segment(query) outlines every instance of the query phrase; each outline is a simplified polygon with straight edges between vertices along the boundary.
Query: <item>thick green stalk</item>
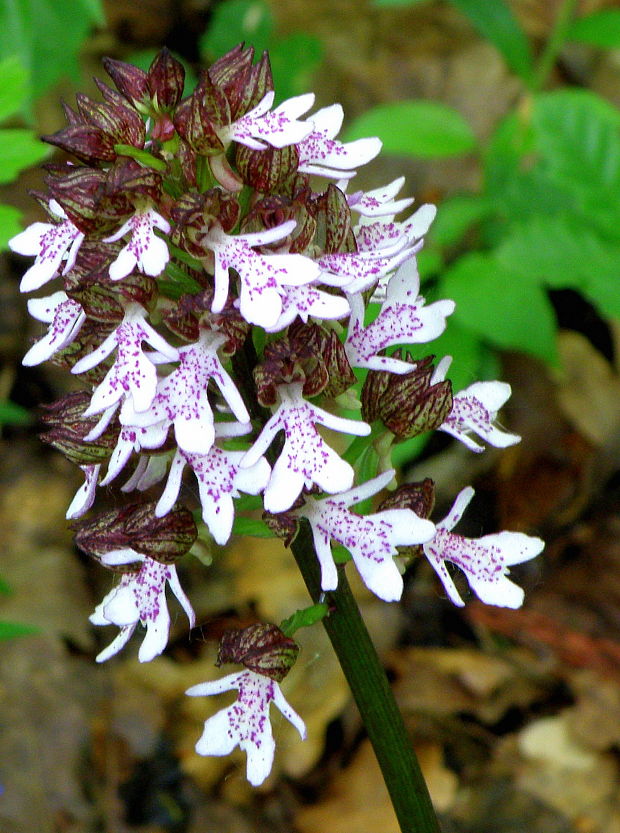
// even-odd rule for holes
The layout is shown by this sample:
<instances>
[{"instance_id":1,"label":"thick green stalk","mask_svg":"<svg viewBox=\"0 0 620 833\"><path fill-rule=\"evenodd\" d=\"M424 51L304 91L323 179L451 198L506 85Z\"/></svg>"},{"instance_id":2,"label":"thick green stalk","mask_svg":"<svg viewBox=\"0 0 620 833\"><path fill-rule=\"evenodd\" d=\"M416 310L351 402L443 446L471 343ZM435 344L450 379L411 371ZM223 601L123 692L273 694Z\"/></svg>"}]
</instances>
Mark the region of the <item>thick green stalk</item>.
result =
<instances>
[{"instance_id":1,"label":"thick green stalk","mask_svg":"<svg viewBox=\"0 0 620 833\"><path fill-rule=\"evenodd\" d=\"M344 567L339 567L338 589L327 594L327 600L332 610L322 621L338 658L358 708L381 769L402 833L439 833L440 829L420 767L408 737L403 720L386 676L345 575ZM321 599L320 572L309 526L304 522L291 548L310 594L315 603Z\"/></svg>"},{"instance_id":2,"label":"thick green stalk","mask_svg":"<svg viewBox=\"0 0 620 833\"><path fill-rule=\"evenodd\" d=\"M342 668L356 703L369 738L372 744L399 822L402 833L441 833L427 787L414 751L408 738L403 720L386 676L347 580L344 567L340 565L338 587L327 595L331 613L322 620ZM313 602L323 601L320 577L320 570L309 525L303 520L298 534L291 548ZM252 341L248 338L242 351L238 351L233 358L236 381L243 391L246 404L253 419L264 425L270 415L257 401L252 379L252 369L256 366L257 358ZM277 441L267 455L273 465L279 452Z\"/></svg>"}]
</instances>

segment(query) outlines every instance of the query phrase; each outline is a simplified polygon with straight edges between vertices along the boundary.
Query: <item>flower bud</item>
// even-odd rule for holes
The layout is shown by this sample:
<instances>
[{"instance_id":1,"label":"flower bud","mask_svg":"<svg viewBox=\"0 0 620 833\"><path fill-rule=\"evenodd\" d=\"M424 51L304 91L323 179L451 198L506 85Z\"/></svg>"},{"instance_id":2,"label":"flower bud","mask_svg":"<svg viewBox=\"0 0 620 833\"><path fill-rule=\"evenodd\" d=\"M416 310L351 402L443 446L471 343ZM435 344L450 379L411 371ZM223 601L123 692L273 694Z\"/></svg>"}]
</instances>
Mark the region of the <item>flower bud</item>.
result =
<instances>
[{"instance_id":1,"label":"flower bud","mask_svg":"<svg viewBox=\"0 0 620 833\"><path fill-rule=\"evenodd\" d=\"M164 47L158 52L150 66L147 75L147 82L153 107L156 112L169 111L176 107L182 97L185 78L185 71L183 65L173 57L168 49Z\"/></svg>"},{"instance_id":2,"label":"flower bud","mask_svg":"<svg viewBox=\"0 0 620 833\"><path fill-rule=\"evenodd\" d=\"M224 633L221 639L216 663L218 667L225 663L240 663L253 672L266 676L278 682L284 679L295 662L299 652L299 647L293 639L285 636L276 625L256 624L241 630L229 630Z\"/></svg>"},{"instance_id":3,"label":"flower bud","mask_svg":"<svg viewBox=\"0 0 620 833\"><path fill-rule=\"evenodd\" d=\"M406 374L399 375L385 371L369 371L362 390L362 418L370 423L378 419L394 434L397 442L412 438L424 432L437 429L444 421L452 409L452 396L451 383L447 380L431 385L431 379L433 374L432 357L428 357L416 363L412 363L412 371ZM401 351L395 351L394 357L401 358Z\"/></svg>"},{"instance_id":4,"label":"flower bud","mask_svg":"<svg viewBox=\"0 0 620 833\"><path fill-rule=\"evenodd\" d=\"M81 466L101 463L109 459L117 442L119 427L116 421L99 437L94 441L85 443L83 438L93 429L100 419L100 414L85 418L83 414L90 402L91 394L86 391L78 391L66 395L59 400L44 407L44 412L40 418L48 430L39 436L42 441L52 446L74 463Z\"/></svg>"},{"instance_id":5,"label":"flower bud","mask_svg":"<svg viewBox=\"0 0 620 833\"><path fill-rule=\"evenodd\" d=\"M231 120L236 120L245 114L259 103L269 91L273 91L273 81L268 56L266 52L253 67L254 51L253 47L244 48L239 44L209 67L208 74L213 84L217 86L224 94L229 104Z\"/></svg>"},{"instance_id":6,"label":"flower bud","mask_svg":"<svg viewBox=\"0 0 620 833\"><path fill-rule=\"evenodd\" d=\"M76 531L75 541L80 549L97 559L107 553L117 550L130 549L165 564L172 563L189 551L197 537L197 529L191 512L183 507L174 508L166 515L160 518L155 516L156 501L143 504L133 504L101 513L91 520L76 523L73 527Z\"/></svg>"},{"instance_id":7,"label":"flower bud","mask_svg":"<svg viewBox=\"0 0 620 833\"><path fill-rule=\"evenodd\" d=\"M127 63L104 56L102 61L104 68L121 94L135 107L142 112L146 111L150 93L147 73L142 69Z\"/></svg>"},{"instance_id":8,"label":"flower bud","mask_svg":"<svg viewBox=\"0 0 620 833\"><path fill-rule=\"evenodd\" d=\"M346 197L342 191L334 185L331 182L316 204L317 214L316 218L319 229L319 239L324 236L322 244L323 251L327 254L358 251L351 225L351 213Z\"/></svg>"},{"instance_id":9,"label":"flower bud","mask_svg":"<svg viewBox=\"0 0 620 833\"><path fill-rule=\"evenodd\" d=\"M216 133L216 128L221 127L230 123L230 110L226 98L222 92L210 82L209 75L205 73L192 94L177 107L173 117L174 126L179 134L196 153L206 156L220 154L224 151L224 146Z\"/></svg>"},{"instance_id":10,"label":"flower bud","mask_svg":"<svg viewBox=\"0 0 620 833\"><path fill-rule=\"evenodd\" d=\"M237 169L245 184L251 186L258 192L269 194L281 190L285 183L296 173L299 162L299 156L295 146L291 145L281 148L268 147L262 150L256 150L240 144L236 148L235 160Z\"/></svg>"},{"instance_id":11,"label":"flower bud","mask_svg":"<svg viewBox=\"0 0 620 833\"><path fill-rule=\"evenodd\" d=\"M232 355L243 345L251 328L234 305L233 299L229 298L221 312L212 314L213 289L209 288L196 295L184 294L172 308L163 311L163 319L169 329L179 337L189 342L197 342L202 327L223 333L228 339L220 348L225 355Z\"/></svg>"},{"instance_id":12,"label":"flower bud","mask_svg":"<svg viewBox=\"0 0 620 833\"><path fill-rule=\"evenodd\" d=\"M393 491L378 506L378 512L394 509L411 509L419 518L429 519L433 511L435 502L435 485L433 479L426 478L422 481L402 484ZM423 545L398 546L399 553L409 559L423 555Z\"/></svg>"},{"instance_id":13,"label":"flower bud","mask_svg":"<svg viewBox=\"0 0 620 833\"><path fill-rule=\"evenodd\" d=\"M274 228L290 220L295 220L296 225L291 234L285 241L279 240L276 246L282 246L284 242L289 252L294 253L303 253L313 240L316 230L316 222L308 208L302 194L302 199L292 199L279 195L272 195L258 200L243 222L242 233L260 232L266 229Z\"/></svg>"}]
</instances>

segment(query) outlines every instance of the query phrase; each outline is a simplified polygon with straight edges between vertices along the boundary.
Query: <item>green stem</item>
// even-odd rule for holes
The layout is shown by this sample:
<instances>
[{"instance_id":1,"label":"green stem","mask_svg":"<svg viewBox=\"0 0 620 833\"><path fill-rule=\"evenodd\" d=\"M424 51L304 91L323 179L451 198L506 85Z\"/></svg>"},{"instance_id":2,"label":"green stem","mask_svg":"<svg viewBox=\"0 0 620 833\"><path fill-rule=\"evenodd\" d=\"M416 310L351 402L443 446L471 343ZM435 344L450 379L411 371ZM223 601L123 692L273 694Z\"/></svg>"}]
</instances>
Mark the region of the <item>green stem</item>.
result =
<instances>
[{"instance_id":1,"label":"green stem","mask_svg":"<svg viewBox=\"0 0 620 833\"><path fill-rule=\"evenodd\" d=\"M408 738L403 720L386 676L347 580L344 567L340 565L337 590L327 593L330 612L322 621L342 668L356 703L369 738L372 744L400 825L402 833L441 833L416 755ZM313 602L323 601L325 595L322 591L320 569L309 525L304 520L291 548ZM236 381L241 387L252 418L263 425L269 417L269 411L258 404L252 380L252 370L258 361L252 340L248 337L243 349L232 358ZM267 455L273 465L279 452L275 442Z\"/></svg>"},{"instance_id":2,"label":"green stem","mask_svg":"<svg viewBox=\"0 0 620 833\"><path fill-rule=\"evenodd\" d=\"M546 83L549 75L566 40L566 34L575 12L578 0L564 0L558 12L551 34L545 45L543 52L538 62L532 85L532 92L536 92L542 89Z\"/></svg>"},{"instance_id":3,"label":"green stem","mask_svg":"<svg viewBox=\"0 0 620 833\"><path fill-rule=\"evenodd\" d=\"M381 769L402 833L439 833L440 830L427 787L414 751L408 737L403 720L386 676L347 580L344 568L340 565L338 588L326 594L331 612L322 621L338 658L358 708ZM312 599L316 603L323 598L320 581L320 571L309 526L304 522L291 548Z\"/></svg>"}]
</instances>

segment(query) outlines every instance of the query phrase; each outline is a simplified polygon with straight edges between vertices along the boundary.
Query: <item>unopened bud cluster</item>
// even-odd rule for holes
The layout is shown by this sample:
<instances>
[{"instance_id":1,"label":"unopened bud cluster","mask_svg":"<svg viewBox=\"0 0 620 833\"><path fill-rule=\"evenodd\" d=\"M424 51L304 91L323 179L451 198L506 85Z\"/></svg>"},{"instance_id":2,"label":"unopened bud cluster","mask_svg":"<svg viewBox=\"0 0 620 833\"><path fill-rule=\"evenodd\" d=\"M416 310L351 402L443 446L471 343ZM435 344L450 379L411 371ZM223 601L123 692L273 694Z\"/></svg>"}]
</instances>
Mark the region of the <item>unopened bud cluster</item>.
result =
<instances>
[{"instance_id":1,"label":"unopened bud cluster","mask_svg":"<svg viewBox=\"0 0 620 833\"><path fill-rule=\"evenodd\" d=\"M349 508L384 491L395 475L376 464L369 480L357 483L353 464L381 438L383 447L433 429L446 431L480 452L474 434L499 447L520 440L496 426L495 419L511 390L500 382L480 382L455 395L446 376L450 358L416 357L420 346L440 336L455 305L449 299L427 304L420 295L416 257L436 209L424 204L406 220L395 220L414 200L398 197L403 179L366 193L349 187L356 168L376 157L381 145L375 137L342 144L337 138L344 114L337 104L312 113L314 95L301 95L276 106L268 57L255 61L253 50L240 45L203 72L194 91L184 98L184 69L165 49L146 72L116 60L103 61L114 87L98 81L102 101L78 94L75 109L65 105L68 126L45 139L72 156L72 162L47 165L46 192L34 195L49 216L12 239L13 251L36 258L20 283L25 293L55 282L53 294L28 300L29 312L48 328L23 359L28 366L49 360L79 378L83 387L45 409L45 440L83 469L84 481L68 510L80 547L117 575L112 588L90 618L95 625L116 625L120 632L98 658L101 662L121 650L140 622L147 629L138 656L147 661L165 650L170 624L165 588L171 587L193 627L196 617L176 575L176 561L190 550L198 534L193 516L179 498L186 475L197 483L202 520L216 543L224 546L232 535L236 501L242 494L261 495L268 524L290 544L301 522L311 526L324 592L337 588L338 574L331 548L334 541L347 549L367 586L386 602L400 599L404 583L394 556L424 552L455 603L463 604L445 562L461 567L475 593L489 603L519 606L524 593L507 578L509 565L531 558L543 547L538 539L510 532L471 541L451 532L473 492L464 489L447 519L433 524L431 481L397 490L369 515ZM278 685L297 656L297 645L272 625L259 625L224 637L219 660L243 663L244 671L189 689L192 695L237 689L237 703L209 720L197 748L202 754L224 754L238 744L248 752L248 779L259 784L270 771L274 748L268 714L272 700L304 736L304 723L285 701ZM360 454L344 459L320 428L363 439ZM99 487L110 487L128 469L112 510L93 511ZM361 396L361 419L349 413Z\"/></svg>"}]
</instances>

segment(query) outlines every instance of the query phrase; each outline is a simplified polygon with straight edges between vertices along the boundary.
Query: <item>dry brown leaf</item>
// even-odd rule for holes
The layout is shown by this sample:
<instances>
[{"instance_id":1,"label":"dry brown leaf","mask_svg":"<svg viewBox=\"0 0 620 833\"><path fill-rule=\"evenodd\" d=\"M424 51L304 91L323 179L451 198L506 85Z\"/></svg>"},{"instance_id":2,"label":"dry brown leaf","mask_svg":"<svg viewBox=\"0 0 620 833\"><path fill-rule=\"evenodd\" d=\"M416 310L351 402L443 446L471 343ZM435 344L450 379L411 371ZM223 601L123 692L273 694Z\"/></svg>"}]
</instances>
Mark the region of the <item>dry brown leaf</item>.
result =
<instances>
[{"instance_id":1,"label":"dry brown leaf","mask_svg":"<svg viewBox=\"0 0 620 833\"><path fill-rule=\"evenodd\" d=\"M562 813L582 829L598 833L620 833L620 767L613 755L596 753L584 746L572 732L568 716L566 712L550 717L542 718L528 725L518 736L516 747L521 757L515 771L518 785ZM512 752L503 748L504 761Z\"/></svg>"},{"instance_id":2,"label":"dry brown leaf","mask_svg":"<svg viewBox=\"0 0 620 833\"><path fill-rule=\"evenodd\" d=\"M483 722L491 724L499 720L508 709L515 706L522 707L530 703L540 695L541 687L524 669L525 657L513 651L508 657L490 656L474 649L422 648L409 648L395 652L392 665L398 675L394 691L405 714L441 717L465 712L476 715Z\"/></svg>"},{"instance_id":3,"label":"dry brown leaf","mask_svg":"<svg viewBox=\"0 0 620 833\"><path fill-rule=\"evenodd\" d=\"M400 829L373 750L369 740L365 740L361 745L352 762L332 779L327 798L318 804L300 809L295 819L296 825L301 833L315 833L328 830L332 833L368 833L373 830L382 833L399 833ZM454 800L457 784L456 777L444 766L441 748L435 744L425 744L420 749L419 760L434 803L438 810L448 809Z\"/></svg>"},{"instance_id":4,"label":"dry brown leaf","mask_svg":"<svg viewBox=\"0 0 620 833\"><path fill-rule=\"evenodd\" d=\"M559 403L565 415L579 431L586 438L594 445L599 447L608 445L611 439L617 436L620 425L620 379L616 370L585 336L574 331L562 331L558 338L558 347L561 359L561 369L556 376L556 390Z\"/></svg>"},{"instance_id":5,"label":"dry brown leaf","mask_svg":"<svg viewBox=\"0 0 620 833\"><path fill-rule=\"evenodd\" d=\"M570 728L575 737L587 748L601 751L620 746L620 691L617 680L606 679L590 671L580 671L571 675L570 682L571 688L576 696L576 705L566 712Z\"/></svg>"}]
</instances>

